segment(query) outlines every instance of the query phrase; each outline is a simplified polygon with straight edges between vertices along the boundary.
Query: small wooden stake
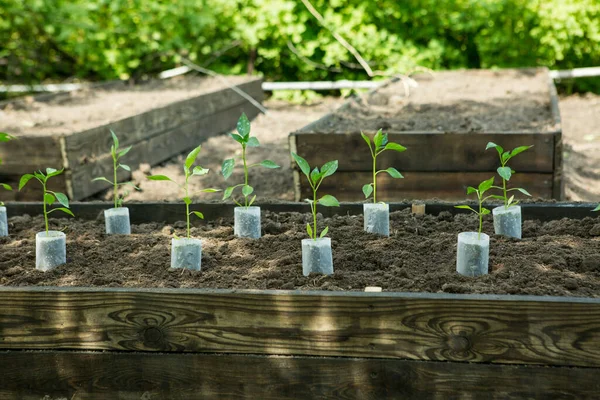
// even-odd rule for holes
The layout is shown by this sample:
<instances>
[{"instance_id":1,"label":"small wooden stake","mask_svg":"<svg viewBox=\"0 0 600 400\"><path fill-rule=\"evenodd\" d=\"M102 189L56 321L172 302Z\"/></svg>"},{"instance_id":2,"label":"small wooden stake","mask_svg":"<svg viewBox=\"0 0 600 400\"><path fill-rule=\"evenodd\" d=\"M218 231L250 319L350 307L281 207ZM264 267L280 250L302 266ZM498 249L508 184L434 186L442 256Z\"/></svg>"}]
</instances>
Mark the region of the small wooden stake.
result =
<instances>
[{"instance_id":1,"label":"small wooden stake","mask_svg":"<svg viewBox=\"0 0 600 400\"><path fill-rule=\"evenodd\" d=\"M373 286L367 286L366 288L365 286L364 292L382 292L382 288L381 287Z\"/></svg>"},{"instance_id":2,"label":"small wooden stake","mask_svg":"<svg viewBox=\"0 0 600 400\"><path fill-rule=\"evenodd\" d=\"M416 203L412 204L412 213L418 215L424 215L425 213L425 204L421 204Z\"/></svg>"}]
</instances>

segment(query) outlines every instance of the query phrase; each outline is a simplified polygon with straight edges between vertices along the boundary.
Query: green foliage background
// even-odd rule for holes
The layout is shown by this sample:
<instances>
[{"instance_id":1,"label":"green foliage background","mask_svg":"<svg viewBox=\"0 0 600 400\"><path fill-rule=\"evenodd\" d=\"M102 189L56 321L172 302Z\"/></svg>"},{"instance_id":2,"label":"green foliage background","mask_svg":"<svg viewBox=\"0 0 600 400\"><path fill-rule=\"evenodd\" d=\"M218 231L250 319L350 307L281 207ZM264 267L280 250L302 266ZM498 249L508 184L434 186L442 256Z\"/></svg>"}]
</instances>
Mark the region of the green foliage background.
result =
<instances>
[{"instance_id":1,"label":"green foliage background","mask_svg":"<svg viewBox=\"0 0 600 400\"><path fill-rule=\"evenodd\" d=\"M221 72L234 73L244 72L252 50L257 52L255 68L270 80L363 79L367 77L350 53L335 40L328 30L322 28L298 0L0 0L0 81L29 83L74 77L97 80L137 77L158 72L179 65L182 56ZM600 0L311 0L331 27L351 42L375 70L387 73L409 72L420 66L434 69L542 66L558 69L600 65ZM578 89L600 89L600 80L577 80Z\"/></svg>"}]
</instances>

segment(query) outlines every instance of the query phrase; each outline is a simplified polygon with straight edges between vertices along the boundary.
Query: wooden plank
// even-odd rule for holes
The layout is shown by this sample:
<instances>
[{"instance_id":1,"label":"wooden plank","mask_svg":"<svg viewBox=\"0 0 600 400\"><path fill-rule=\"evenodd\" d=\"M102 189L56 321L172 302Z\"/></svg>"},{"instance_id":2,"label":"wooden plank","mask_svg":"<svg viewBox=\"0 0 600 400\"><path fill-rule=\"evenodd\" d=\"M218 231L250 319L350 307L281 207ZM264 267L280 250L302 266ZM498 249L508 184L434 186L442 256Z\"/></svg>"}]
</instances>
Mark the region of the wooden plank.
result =
<instances>
[{"instance_id":1,"label":"wooden plank","mask_svg":"<svg viewBox=\"0 0 600 400\"><path fill-rule=\"evenodd\" d=\"M463 200L469 198L465 193L468 186L476 186L481 182L493 176L495 172L442 172L438 173L426 172L402 172L405 179L393 179L386 173L378 174L377 179L378 200L385 201L397 201L405 199L428 199L437 198L447 200ZM330 178L324 180L319 189L321 193L335 196L341 201L364 201L362 186L372 181L372 176L371 172L338 172ZM552 198L553 174L527 173L517 173L511 179L510 187L522 187L527 189L534 198ZM296 199L298 201L312 196L312 191L304 175L299 177L301 197Z\"/></svg>"},{"instance_id":2,"label":"wooden plank","mask_svg":"<svg viewBox=\"0 0 600 400\"><path fill-rule=\"evenodd\" d=\"M495 133L459 134L443 133L389 133L389 140L406 146L408 151L401 153L388 151L378 156L378 167L384 169L390 167L394 167L401 171L426 172L470 172L495 171L499 165L498 155L494 150L484 150L488 142L494 142L508 149L524 145L535 145L532 149L511 161L511 165L517 172L552 172L554 168L554 133L517 134ZM373 162L367 146L359 133L337 133L331 134L309 133L292 133L296 138L297 153L308 161L311 166L319 166L330 160L339 160L339 171L371 171Z\"/></svg>"},{"instance_id":3,"label":"wooden plank","mask_svg":"<svg viewBox=\"0 0 600 400\"><path fill-rule=\"evenodd\" d=\"M230 89L224 88L218 91L209 93L190 99L184 100L102 126L67 136L65 145L70 167L76 169L78 165L84 164L98 157L108 153L112 142L109 132L109 128L114 130L118 135L122 146L132 145L194 120L213 114L224 108L226 109L247 101ZM237 86L258 100L262 101L264 95L261 86L262 79L255 79Z\"/></svg>"},{"instance_id":4,"label":"wooden plank","mask_svg":"<svg viewBox=\"0 0 600 400\"><path fill-rule=\"evenodd\" d=\"M600 389L600 382L597 378L598 369L586 368L554 368L526 366L479 365L464 363L420 362L401 360L289 357L240 356L226 355L71 352L0 352L0 374L4 382L0 387L0 398L5 399L125 399L259 399L264 400L309 399L364 399L369 400L394 399L500 399L523 398L564 399L595 399Z\"/></svg>"},{"instance_id":5,"label":"wooden plank","mask_svg":"<svg viewBox=\"0 0 600 400\"><path fill-rule=\"evenodd\" d=\"M155 165L196 146L207 139L235 128L239 116L244 112L251 118L255 117L258 113L258 109L248 102L244 101L239 104L195 120L151 138L134 144L132 150L128 153L125 161L131 168L136 169L140 163L147 163ZM80 200L111 186L105 182L91 182L92 178L100 176L112 176L113 161L109 153L92 162L78 167L72 171L73 193L73 198ZM119 175L120 179L127 179L132 175L128 171L120 170Z\"/></svg>"},{"instance_id":6,"label":"wooden plank","mask_svg":"<svg viewBox=\"0 0 600 400\"><path fill-rule=\"evenodd\" d=\"M63 168L63 162L59 137L54 137L18 136L18 139L3 143L0 147L0 159L4 160L0 168L0 182L7 176L20 176L26 173L31 173L36 170L43 169L50 167L58 169Z\"/></svg>"},{"instance_id":7,"label":"wooden plank","mask_svg":"<svg viewBox=\"0 0 600 400\"><path fill-rule=\"evenodd\" d=\"M14 191L7 191L3 189L0 189L0 201L8 202L9 201L38 201L42 199L42 188L38 181L33 180L21 191L18 190L20 176L9 176L5 177L0 177L0 182L10 184ZM67 194L68 192L66 179L68 178L63 174L51 179L49 184L48 189L60 192Z\"/></svg>"},{"instance_id":8,"label":"wooden plank","mask_svg":"<svg viewBox=\"0 0 600 400\"><path fill-rule=\"evenodd\" d=\"M530 364L600 367L600 299L523 296L469 295L415 293L309 292L179 289L50 288L0 287L0 326L2 330L1 349L37 350L44 349L158 351L165 352L237 353L390 358L481 363Z\"/></svg>"}]
</instances>

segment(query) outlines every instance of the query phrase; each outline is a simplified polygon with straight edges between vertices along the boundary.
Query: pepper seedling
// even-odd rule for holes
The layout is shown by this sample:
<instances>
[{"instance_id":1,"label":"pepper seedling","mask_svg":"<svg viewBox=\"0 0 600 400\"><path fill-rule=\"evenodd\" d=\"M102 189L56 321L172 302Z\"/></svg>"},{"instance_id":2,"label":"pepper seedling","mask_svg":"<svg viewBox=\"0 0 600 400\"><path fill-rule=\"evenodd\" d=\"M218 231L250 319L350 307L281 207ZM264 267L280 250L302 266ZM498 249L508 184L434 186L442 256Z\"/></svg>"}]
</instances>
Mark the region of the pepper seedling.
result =
<instances>
[{"instance_id":1,"label":"pepper seedling","mask_svg":"<svg viewBox=\"0 0 600 400\"><path fill-rule=\"evenodd\" d=\"M45 223L45 230L47 234L49 230L48 215L53 212L60 211L65 213L74 217L74 215L69 208L69 204L68 197L64 194L59 192L55 192L47 189L47 185L50 178L57 176L63 173L65 169L58 170L51 168L46 168L46 172L45 174L41 171L37 171L32 174L25 174L20 178L19 187L20 192L30 180L34 178L42 184L43 192L43 212ZM48 210L57 200L62 206Z\"/></svg>"},{"instance_id":2,"label":"pepper seedling","mask_svg":"<svg viewBox=\"0 0 600 400\"><path fill-rule=\"evenodd\" d=\"M237 133L231 133L230 136L242 146L242 154L241 158L244 172L244 182L233 186L227 187L224 192L223 196L223 200L232 197L232 199L239 207L250 207L256 199L256 194L251 199L247 199L254 191L253 187L249 185L249 169L253 167L260 166L271 169L273 169L281 167L271 160L265 160L254 164L248 165L246 155L247 147L259 147L260 144L257 138L250 135L250 121L244 112L237 122ZM226 180L232 175L235 164L235 159L231 158L223 161L222 166L222 174ZM244 200L243 205L235 199L232 195L234 190L240 186Z\"/></svg>"},{"instance_id":3,"label":"pepper seedling","mask_svg":"<svg viewBox=\"0 0 600 400\"><path fill-rule=\"evenodd\" d=\"M182 199L186 206L187 239L191 237L191 232L190 217L192 214L201 219L204 219L204 215L198 211L190 211L190 205L192 202L189 192L189 179L193 176L199 176L206 175L209 171L209 169L205 169L198 165L192 168L201 150L201 145L190 152L186 158L183 167L185 178L184 184L180 184L172 179L164 175L152 175L147 177L147 179L155 181L169 181L174 183L184 191L184 196ZM200 192L211 193L221 191L218 189L208 188L200 190Z\"/></svg>"},{"instance_id":4,"label":"pepper seedling","mask_svg":"<svg viewBox=\"0 0 600 400\"><path fill-rule=\"evenodd\" d=\"M486 149L495 148L498 153L501 165L497 170L498 173L502 179L502 187L493 186L494 189L502 190L503 194L502 199L507 210L512 205L518 204L518 200L514 201L514 194L509 198L507 193L516 190L528 196L531 196L528 191L522 188L515 188L507 189L507 183L515 172L514 170L507 166L508 161L517 155L534 146L533 145L527 146L521 146L516 148L511 151L506 151L500 146L492 142L488 142Z\"/></svg>"},{"instance_id":5,"label":"pepper seedling","mask_svg":"<svg viewBox=\"0 0 600 400\"><path fill-rule=\"evenodd\" d=\"M479 219L478 240L480 239L482 230L482 223L484 215L490 214L490 210L481 205L490 198L501 199L503 196L495 195L491 195L484 197L484 194L493 187L495 177L489 179L480 183L477 188L469 186L467 189L467 195L475 193L478 199L478 211L467 205L458 205L454 208L462 209L466 209L471 211L478 215Z\"/></svg>"},{"instance_id":6,"label":"pepper seedling","mask_svg":"<svg viewBox=\"0 0 600 400\"><path fill-rule=\"evenodd\" d=\"M107 182L113 186L114 204L114 208L122 207L123 202L128 193L126 190L121 196L119 193L119 186L129 185L138 190L142 190L130 182L119 183L117 175L119 168L130 172L131 170L128 165L120 163L119 160L131 150L132 146L129 146L123 149L119 149L119 141L115 133L111 130L110 130L113 142L111 146L111 156L113 160L113 179L112 181L104 177L98 177L91 180L94 181L103 181Z\"/></svg>"},{"instance_id":7,"label":"pepper seedling","mask_svg":"<svg viewBox=\"0 0 600 400\"><path fill-rule=\"evenodd\" d=\"M371 139L365 133L361 132L362 137L368 145L372 156L372 182L363 186L362 189L363 193L367 199L373 194L373 203L376 203L377 191L377 182L376 177L379 173L386 172L393 178L399 179L400 178L404 178L398 170L392 167L382 170L377 171L377 156L387 150L391 150L399 152L407 151L405 147L399 144L392 142L388 142L388 134L379 129L373 137L373 143L371 143Z\"/></svg>"},{"instance_id":8,"label":"pepper seedling","mask_svg":"<svg viewBox=\"0 0 600 400\"><path fill-rule=\"evenodd\" d=\"M0 133L0 142L8 142L8 141L16 139L17 138L7 133L1 132ZM8 191L12 191L14 189L8 184L4 183L0 183L0 186L4 188L4 189ZM4 202L0 201L0 206L4 206ZM0 159L0 164L2 164L2 159Z\"/></svg>"},{"instance_id":9,"label":"pepper seedling","mask_svg":"<svg viewBox=\"0 0 600 400\"><path fill-rule=\"evenodd\" d=\"M338 207L339 203L335 197L327 194L317 200L317 193L318 189L325 178L334 174L338 167L338 161L336 160L325 163L320 170L317 166L311 171L309 164L305 159L295 153L291 153L294 159L301 170L307 178L313 193L313 199L305 199L310 205L313 218L313 228L307 222L307 233L311 239L316 240L317 238L317 203L329 207L333 206ZM323 238L327 233L329 229L327 225L320 234L318 238Z\"/></svg>"}]
</instances>

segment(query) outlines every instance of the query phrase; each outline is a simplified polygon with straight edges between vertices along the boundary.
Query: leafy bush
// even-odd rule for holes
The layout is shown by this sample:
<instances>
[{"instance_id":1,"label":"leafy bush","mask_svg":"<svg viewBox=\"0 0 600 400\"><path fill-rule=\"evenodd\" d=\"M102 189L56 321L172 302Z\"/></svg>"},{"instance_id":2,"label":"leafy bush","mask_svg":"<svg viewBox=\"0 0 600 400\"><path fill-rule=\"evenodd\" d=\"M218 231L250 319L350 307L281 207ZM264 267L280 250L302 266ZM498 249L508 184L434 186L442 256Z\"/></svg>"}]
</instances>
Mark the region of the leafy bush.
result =
<instances>
[{"instance_id":1,"label":"leafy bush","mask_svg":"<svg viewBox=\"0 0 600 400\"><path fill-rule=\"evenodd\" d=\"M299 0L183 0L175 2L126 0L5 0L0 10L0 80L31 82L75 76L88 79L111 79L143 76L178 65L182 56L221 72L243 73L252 54L256 50L255 68L272 80L364 79L366 75L349 52L333 38L328 30L321 27ZM351 42L375 70L388 73L409 72L420 66L434 69L539 66L566 68L600 65L600 3L596 0L379 0L311 0L328 25ZM600 79L585 80L586 88L600 88Z\"/></svg>"}]
</instances>

